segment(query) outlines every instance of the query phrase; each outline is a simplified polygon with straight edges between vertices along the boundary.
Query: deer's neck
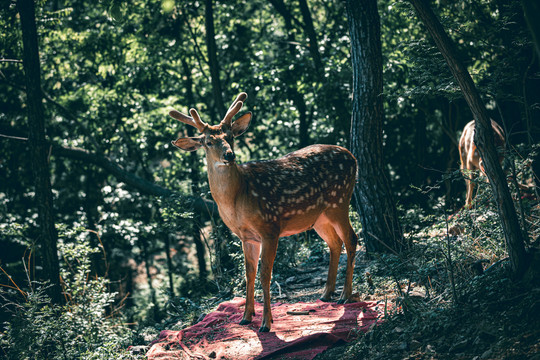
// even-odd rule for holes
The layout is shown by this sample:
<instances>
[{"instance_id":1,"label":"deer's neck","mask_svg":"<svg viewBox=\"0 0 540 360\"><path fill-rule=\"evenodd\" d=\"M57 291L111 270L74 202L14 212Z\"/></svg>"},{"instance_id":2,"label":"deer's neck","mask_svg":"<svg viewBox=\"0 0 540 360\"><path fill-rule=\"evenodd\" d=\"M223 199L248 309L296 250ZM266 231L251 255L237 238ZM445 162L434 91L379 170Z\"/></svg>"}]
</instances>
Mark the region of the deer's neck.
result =
<instances>
[{"instance_id":1,"label":"deer's neck","mask_svg":"<svg viewBox=\"0 0 540 360\"><path fill-rule=\"evenodd\" d=\"M229 166L208 163L208 176L210 188L213 197L219 207L226 207L233 206L244 185L243 182L243 176L239 166L235 163Z\"/></svg>"}]
</instances>

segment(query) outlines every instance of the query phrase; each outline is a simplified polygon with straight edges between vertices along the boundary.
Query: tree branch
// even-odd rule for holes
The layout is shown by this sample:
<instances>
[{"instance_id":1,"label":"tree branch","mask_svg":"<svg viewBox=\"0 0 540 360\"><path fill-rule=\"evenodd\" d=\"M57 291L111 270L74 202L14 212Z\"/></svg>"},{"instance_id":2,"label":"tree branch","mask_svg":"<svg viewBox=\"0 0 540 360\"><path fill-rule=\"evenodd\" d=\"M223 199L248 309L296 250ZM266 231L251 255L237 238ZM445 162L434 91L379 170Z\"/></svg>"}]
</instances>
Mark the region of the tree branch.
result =
<instances>
[{"instance_id":1,"label":"tree branch","mask_svg":"<svg viewBox=\"0 0 540 360\"><path fill-rule=\"evenodd\" d=\"M0 62L6 62L17 63L21 63L22 65L23 61L22 60L14 59L10 59L2 58L1 60L0 58Z\"/></svg>"},{"instance_id":2,"label":"tree branch","mask_svg":"<svg viewBox=\"0 0 540 360\"><path fill-rule=\"evenodd\" d=\"M57 145L52 145L52 154L59 156L82 161L93 164L107 171L114 176L120 181L142 192L150 195L168 197L175 195L179 195L179 193L151 182L127 171L106 156L96 154L80 148L73 148ZM192 206L194 211L201 214L207 219L209 219L217 216L217 206L213 201L193 196L184 196L185 200Z\"/></svg>"},{"instance_id":3,"label":"tree branch","mask_svg":"<svg viewBox=\"0 0 540 360\"><path fill-rule=\"evenodd\" d=\"M304 27L302 23L296 18L295 18L287 8L283 0L270 0L269 2L272 4L275 9L285 20L287 22L293 23L300 28Z\"/></svg>"},{"instance_id":4,"label":"tree branch","mask_svg":"<svg viewBox=\"0 0 540 360\"><path fill-rule=\"evenodd\" d=\"M49 143L48 144L52 150L52 154L57 156L81 161L95 165L105 170L112 175L116 177L118 181L122 182L146 194L157 196L169 197L175 195L181 195L180 193L161 186L140 177L126 170L109 158L103 155L97 154L81 148L74 148ZM195 196L182 196L185 200L190 203L194 211L203 216L203 221L218 217L218 212L217 205L211 200L205 199ZM29 141L25 137L0 134L0 137L20 141Z\"/></svg>"}]
</instances>

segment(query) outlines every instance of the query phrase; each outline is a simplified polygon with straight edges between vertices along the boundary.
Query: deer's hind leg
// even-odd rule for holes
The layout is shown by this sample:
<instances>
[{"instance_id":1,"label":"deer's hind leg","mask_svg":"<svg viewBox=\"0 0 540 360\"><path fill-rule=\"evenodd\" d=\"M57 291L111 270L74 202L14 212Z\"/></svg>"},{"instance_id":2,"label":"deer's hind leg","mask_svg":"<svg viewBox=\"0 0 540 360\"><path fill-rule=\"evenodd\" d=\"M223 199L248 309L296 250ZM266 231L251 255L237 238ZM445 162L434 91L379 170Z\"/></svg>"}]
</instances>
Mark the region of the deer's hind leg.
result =
<instances>
[{"instance_id":1,"label":"deer's hind leg","mask_svg":"<svg viewBox=\"0 0 540 360\"><path fill-rule=\"evenodd\" d=\"M468 209L472 208L472 204L474 196L475 182L476 175L473 171L477 169L473 163L467 160L465 163L462 163L461 168L463 175L465 179L466 187L466 200L465 205Z\"/></svg>"},{"instance_id":2,"label":"deer's hind leg","mask_svg":"<svg viewBox=\"0 0 540 360\"><path fill-rule=\"evenodd\" d=\"M337 303L345 303L352 296L352 282L355 263L355 257L358 239L350 223L348 215L348 207L342 206L344 207L328 209L325 214L337 235L343 243L344 243L347 255L347 259L346 276L343 290Z\"/></svg>"},{"instance_id":3,"label":"deer's hind leg","mask_svg":"<svg viewBox=\"0 0 540 360\"><path fill-rule=\"evenodd\" d=\"M328 274L324 292L321 298L322 301L330 301L331 297L335 290L337 272L339 261L342 245L342 241L336 232L329 220L325 217L321 216L314 225L315 230L318 234L327 244L330 250L330 258Z\"/></svg>"}]
</instances>

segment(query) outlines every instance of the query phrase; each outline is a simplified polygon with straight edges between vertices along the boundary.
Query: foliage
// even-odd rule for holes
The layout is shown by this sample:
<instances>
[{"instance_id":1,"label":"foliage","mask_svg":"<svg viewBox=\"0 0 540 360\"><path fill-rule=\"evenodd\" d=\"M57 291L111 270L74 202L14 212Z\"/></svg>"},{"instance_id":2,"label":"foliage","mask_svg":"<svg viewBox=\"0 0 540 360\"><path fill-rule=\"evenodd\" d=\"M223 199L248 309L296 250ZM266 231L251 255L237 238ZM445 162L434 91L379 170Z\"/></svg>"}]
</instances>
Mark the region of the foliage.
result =
<instances>
[{"instance_id":1,"label":"foliage","mask_svg":"<svg viewBox=\"0 0 540 360\"><path fill-rule=\"evenodd\" d=\"M10 359L72 359L76 358L93 359L109 358L124 359L134 358L126 351L131 339L131 331L123 325L117 308L112 307L116 295L108 290L108 280L100 277L91 278L91 255L100 251L90 246L87 241L82 240L76 243L66 243L58 247L64 259L61 273L66 301L65 305L52 304L45 292L46 285L33 282L28 284L29 287L21 301L7 303L3 306L11 311L12 316L8 324L6 334L2 338L2 346ZM1 290L4 298L13 297L7 291Z\"/></svg>"}]
</instances>

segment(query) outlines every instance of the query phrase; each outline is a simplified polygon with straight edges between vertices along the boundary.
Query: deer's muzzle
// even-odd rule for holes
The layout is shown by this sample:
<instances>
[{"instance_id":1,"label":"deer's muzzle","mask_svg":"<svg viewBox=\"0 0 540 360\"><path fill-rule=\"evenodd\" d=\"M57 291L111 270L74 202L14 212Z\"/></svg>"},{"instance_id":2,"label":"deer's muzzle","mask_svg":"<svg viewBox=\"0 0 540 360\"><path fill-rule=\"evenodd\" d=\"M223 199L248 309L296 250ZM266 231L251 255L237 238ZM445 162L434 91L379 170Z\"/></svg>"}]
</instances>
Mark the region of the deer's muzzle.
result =
<instances>
[{"instance_id":1,"label":"deer's muzzle","mask_svg":"<svg viewBox=\"0 0 540 360\"><path fill-rule=\"evenodd\" d=\"M235 153L232 151L227 151L224 155L224 160L227 162L233 162L235 159Z\"/></svg>"}]
</instances>

